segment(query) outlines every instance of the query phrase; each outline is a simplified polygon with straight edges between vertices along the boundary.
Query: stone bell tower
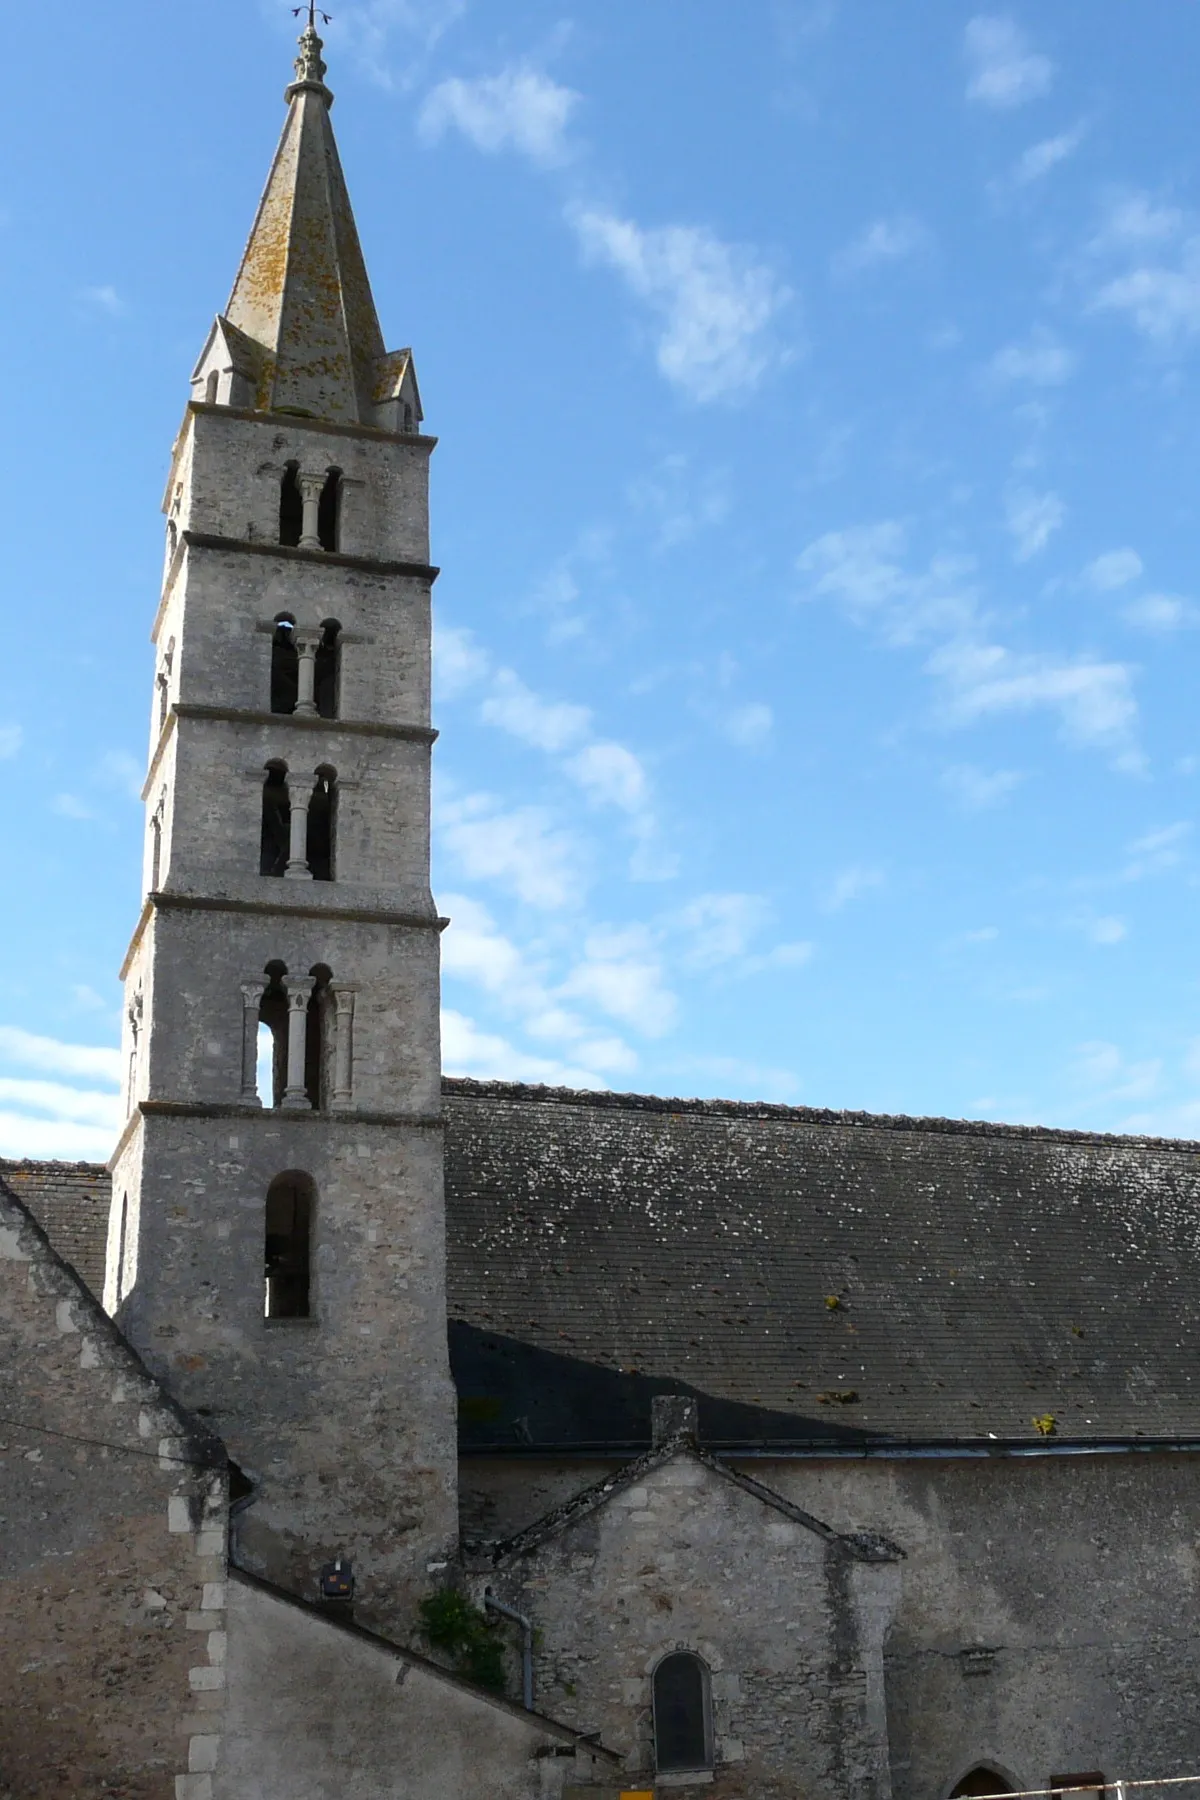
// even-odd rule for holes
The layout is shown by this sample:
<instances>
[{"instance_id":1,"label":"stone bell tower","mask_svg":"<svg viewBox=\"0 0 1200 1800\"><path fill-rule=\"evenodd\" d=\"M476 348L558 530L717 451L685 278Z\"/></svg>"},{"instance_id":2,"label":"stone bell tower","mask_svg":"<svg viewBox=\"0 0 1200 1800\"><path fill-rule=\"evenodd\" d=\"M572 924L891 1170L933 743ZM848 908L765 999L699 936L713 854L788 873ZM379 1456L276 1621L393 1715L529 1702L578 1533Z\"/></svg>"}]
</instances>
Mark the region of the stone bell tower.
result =
<instances>
[{"instance_id":1,"label":"stone bell tower","mask_svg":"<svg viewBox=\"0 0 1200 1800\"><path fill-rule=\"evenodd\" d=\"M386 352L332 133L321 42L311 22L303 35L283 135L226 313L216 320L196 370L167 488L167 564L153 638L158 658L146 800L145 901L124 966L128 1120L114 1158L106 1304L157 1375L220 1433L254 1491L236 1524L244 1565L312 1596L320 1566L340 1555L353 1559L360 1616L397 1629L456 1535L454 1412L445 1329L439 1022L439 925L429 887L430 693L429 453L410 352Z\"/></svg>"}]
</instances>

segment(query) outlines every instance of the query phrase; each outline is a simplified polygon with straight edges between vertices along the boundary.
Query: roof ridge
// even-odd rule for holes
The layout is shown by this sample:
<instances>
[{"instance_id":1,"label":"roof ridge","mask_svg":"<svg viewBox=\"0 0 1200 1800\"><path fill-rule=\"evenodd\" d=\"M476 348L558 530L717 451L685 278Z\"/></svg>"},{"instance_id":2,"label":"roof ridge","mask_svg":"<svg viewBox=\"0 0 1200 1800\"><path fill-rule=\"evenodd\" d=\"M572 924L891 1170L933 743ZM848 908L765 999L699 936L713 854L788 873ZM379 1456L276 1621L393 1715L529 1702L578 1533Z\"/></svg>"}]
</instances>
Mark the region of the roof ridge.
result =
<instances>
[{"instance_id":1,"label":"roof ridge","mask_svg":"<svg viewBox=\"0 0 1200 1800\"><path fill-rule=\"evenodd\" d=\"M545 1103L613 1110L786 1121L846 1127L1023 1140L1147 1146L1200 1154L1200 1141L1135 1134L1109 1133L1070 1128L899 1114L875 1114L863 1111L788 1105L782 1103L674 1097L582 1089L443 1076L443 1095L473 1098L504 1098L526 1103Z\"/></svg>"}]
</instances>

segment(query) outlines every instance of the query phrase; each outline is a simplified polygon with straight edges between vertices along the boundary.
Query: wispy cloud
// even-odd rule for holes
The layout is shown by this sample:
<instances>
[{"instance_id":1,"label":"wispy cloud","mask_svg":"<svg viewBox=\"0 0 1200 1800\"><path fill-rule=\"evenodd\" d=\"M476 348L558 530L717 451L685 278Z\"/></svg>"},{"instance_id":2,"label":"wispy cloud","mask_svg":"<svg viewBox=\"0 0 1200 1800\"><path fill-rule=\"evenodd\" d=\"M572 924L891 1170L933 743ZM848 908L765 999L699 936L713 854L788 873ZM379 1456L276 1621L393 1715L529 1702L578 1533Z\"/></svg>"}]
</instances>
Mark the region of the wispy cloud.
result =
<instances>
[{"instance_id":1,"label":"wispy cloud","mask_svg":"<svg viewBox=\"0 0 1200 1800\"><path fill-rule=\"evenodd\" d=\"M510 148L544 166L560 165L568 156L567 128L581 96L557 82L528 63L514 63L492 76L469 80L456 76L443 81L427 96L418 116L418 130L426 142L437 142L449 129L457 130L477 148L490 155Z\"/></svg>"},{"instance_id":2,"label":"wispy cloud","mask_svg":"<svg viewBox=\"0 0 1200 1800\"><path fill-rule=\"evenodd\" d=\"M584 957L575 967L560 988L563 996L589 1000L610 1016L650 1037L663 1035L676 1023L677 999L665 984L658 952L647 927L638 925L624 928L599 928L590 933L584 943Z\"/></svg>"},{"instance_id":3,"label":"wispy cloud","mask_svg":"<svg viewBox=\"0 0 1200 1800\"><path fill-rule=\"evenodd\" d=\"M722 720L721 727L724 735L739 748L751 750L760 749L770 738L774 725L774 714L772 708L764 702L749 702L732 709Z\"/></svg>"},{"instance_id":4,"label":"wispy cloud","mask_svg":"<svg viewBox=\"0 0 1200 1800\"><path fill-rule=\"evenodd\" d=\"M965 30L964 47L968 70L967 98L995 109L1014 109L1047 93L1053 83L1054 65L1050 59L1032 49L1025 34L1009 15L980 15L970 19Z\"/></svg>"},{"instance_id":5,"label":"wispy cloud","mask_svg":"<svg viewBox=\"0 0 1200 1800\"><path fill-rule=\"evenodd\" d=\"M1026 340L1010 343L996 352L987 367L987 374L993 382L1005 384L1023 384L1038 387L1059 386L1069 379L1076 365L1076 356L1058 341L1044 327L1037 327Z\"/></svg>"},{"instance_id":6,"label":"wispy cloud","mask_svg":"<svg viewBox=\"0 0 1200 1800\"><path fill-rule=\"evenodd\" d=\"M1133 548L1125 547L1100 554L1083 569L1083 580L1097 592L1110 592L1120 588L1139 578L1143 572L1143 561Z\"/></svg>"},{"instance_id":7,"label":"wispy cloud","mask_svg":"<svg viewBox=\"0 0 1200 1800\"><path fill-rule=\"evenodd\" d=\"M438 808L438 837L467 879L493 882L535 908L556 911L579 904L585 888L582 848L575 836L560 825L545 808L530 805L509 807L492 794L474 793L462 797L443 797Z\"/></svg>"},{"instance_id":8,"label":"wispy cloud","mask_svg":"<svg viewBox=\"0 0 1200 1800\"><path fill-rule=\"evenodd\" d=\"M743 397L755 387L780 355L770 329L792 296L771 267L749 249L724 242L705 226L677 225L649 228L600 207L575 205L567 213L586 259L612 267L658 319L656 355L660 373L682 392L697 402L730 401Z\"/></svg>"},{"instance_id":9,"label":"wispy cloud","mask_svg":"<svg viewBox=\"0 0 1200 1800\"><path fill-rule=\"evenodd\" d=\"M589 734L592 717L590 709L584 706L565 702L547 702L529 689L511 669L501 669L496 673L489 692L481 705L481 716L485 722L497 726L531 746L551 753L566 750Z\"/></svg>"},{"instance_id":10,"label":"wispy cloud","mask_svg":"<svg viewBox=\"0 0 1200 1800\"><path fill-rule=\"evenodd\" d=\"M994 644L961 644L944 647L930 659L930 669L945 682L947 711L952 719L963 724L985 718L1046 708L1058 712L1066 736L1077 743L1104 746L1116 752L1126 767L1134 767L1130 742L1137 716L1130 671L1124 664L1100 662L1086 657L1071 661L1047 653L1019 654Z\"/></svg>"},{"instance_id":11,"label":"wispy cloud","mask_svg":"<svg viewBox=\"0 0 1200 1800\"><path fill-rule=\"evenodd\" d=\"M0 1026L0 1059L13 1064L57 1075L82 1077L115 1083L119 1081L121 1070L120 1052L115 1048L71 1045L18 1028Z\"/></svg>"},{"instance_id":12,"label":"wispy cloud","mask_svg":"<svg viewBox=\"0 0 1200 1800\"><path fill-rule=\"evenodd\" d=\"M1069 131L1040 141L1030 146L1018 160L1011 177L1014 186L1028 186L1045 178L1050 172L1072 156L1078 150L1086 134L1086 125L1081 122Z\"/></svg>"},{"instance_id":13,"label":"wispy cloud","mask_svg":"<svg viewBox=\"0 0 1200 1800\"><path fill-rule=\"evenodd\" d=\"M999 805L1011 795L1024 778L1019 772L1009 770L987 771L968 764L958 764L944 770L941 779L943 785L962 809L969 812L983 811Z\"/></svg>"},{"instance_id":14,"label":"wispy cloud","mask_svg":"<svg viewBox=\"0 0 1200 1800\"><path fill-rule=\"evenodd\" d=\"M87 309L113 319L124 316L129 311L125 302L114 287L110 285L98 285L84 288L80 292L79 299Z\"/></svg>"},{"instance_id":15,"label":"wispy cloud","mask_svg":"<svg viewBox=\"0 0 1200 1800\"><path fill-rule=\"evenodd\" d=\"M1051 537L1062 525L1066 516L1066 509L1060 497L1052 492L1039 493L1019 486L1008 493L1005 504L1007 527L1014 544L1014 557L1019 563L1030 560L1046 548Z\"/></svg>"},{"instance_id":16,"label":"wispy cloud","mask_svg":"<svg viewBox=\"0 0 1200 1800\"><path fill-rule=\"evenodd\" d=\"M866 894L883 886L884 878L883 872L877 868L855 865L842 870L826 886L821 896L821 908L828 912L836 912Z\"/></svg>"},{"instance_id":17,"label":"wispy cloud","mask_svg":"<svg viewBox=\"0 0 1200 1800\"><path fill-rule=\"evenodd\" d=\"M847 276L906 260L928 248L932 240L928 228L912 214L899 214L872 221L847 245L833 257L834 274Z\"/></svg>"},{"instance_id":18,"label":"wispy cloud","mask_svg":"<svg viewBox=\"0 0 1200 1800\"><path fill-rule=\"evenodd\" d=\"M1134 628L1155 634L1164 635L1196 627L1200 622L1200 609L1191 601L1181 597L1159 593L1153 593L1139 597L1122 608L1121 616Z\"/></svg>"},{"instance_id":19,"label":"wispy cloud","mask_svg":"<svg viewBox=\"0 0 1200 1800\"><path fill-rule=\"evenodd\" d=\"M611 1085L604 1075L587 1067L519 1049L505 1037L482 1029L471 1019L457 1010L443 1007L441 1019L443 1071L449 1076L467 1076L475 1079L539 1083L586 1090L603 1089Z\"/></svg>"},{"instance_id":20,"label":"wispy cloud","mask_svg":"<svg viewBox=\"0 0 1200 1800\"><path fill-rule=\"evenodd\" d=\"M1176 207L1163 204L1143 191L1124 192L1111 202L1088 248L1096 265L1118 265L1116 272L1102 275L1091 296L1092 308L1123 314L1141 334L1162 349L1180 345L1200 330L1200 235L1195 222Z\"/></svg>"},{"instance_id":21,"label":"wispy cloud","mask_svg":"<svg viewBox=\"0 0 1200 1800\"><path fill-rule=\"evenodd\" d=\"M14 1027L0 1027L0 1062L24 1073L0 1077L0 1156L103 1160L111 1153L120 1124L119 1095L114 1091L120 1078L121 1054L114 1048L73 1045ZM100 1086L70 1086L76 1080Z\"/></svg>"},{"instance_id":22,"label":"wispy cloud","mask_svg":"<svg viewBox=\"0 0 1200 1800\"><path fill-rule=\"evenodd\" d=\"M0 760L8 760L16 756L23 745L24 735L22 727L17 724L0 725Z\"/></svg>"}]
</instances>

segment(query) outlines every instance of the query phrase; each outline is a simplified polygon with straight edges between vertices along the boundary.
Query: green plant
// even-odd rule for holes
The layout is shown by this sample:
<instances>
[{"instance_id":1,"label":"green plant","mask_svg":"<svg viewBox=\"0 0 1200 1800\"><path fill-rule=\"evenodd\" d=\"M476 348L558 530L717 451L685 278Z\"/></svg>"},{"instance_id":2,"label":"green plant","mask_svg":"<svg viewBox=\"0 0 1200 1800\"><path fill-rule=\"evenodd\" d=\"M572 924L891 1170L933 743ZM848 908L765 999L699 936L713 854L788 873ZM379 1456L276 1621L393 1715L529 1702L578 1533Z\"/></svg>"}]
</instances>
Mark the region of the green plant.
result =
<instances>
[{"instance_id":1,"label":"green plant","mask_svg":"<svg viewBox=\"0 0 1200 1800\"><path fill-rule=\"evenodd\" d=\"M1047 1436L1056 1435L1057 1423L1055 1415L1049 1413L1035 1417L1032 1421L1034 1428L1040 1435Z\"/></svg>"},{"instance_id":2,"label":"green plant","mask_svg":"<svg viewBox=\"0 0 1200 1800\"><path fill-rule=\"evenodd\" d=\"M502 1639L483 1611L475 1606L457 1589L445 1588L423 1598L418 1609L422 1632L430 1644L448 1657L458 1672L479 1685L502 1693L506 1685L504 1647Z\"/></svg>"}]
</instances>

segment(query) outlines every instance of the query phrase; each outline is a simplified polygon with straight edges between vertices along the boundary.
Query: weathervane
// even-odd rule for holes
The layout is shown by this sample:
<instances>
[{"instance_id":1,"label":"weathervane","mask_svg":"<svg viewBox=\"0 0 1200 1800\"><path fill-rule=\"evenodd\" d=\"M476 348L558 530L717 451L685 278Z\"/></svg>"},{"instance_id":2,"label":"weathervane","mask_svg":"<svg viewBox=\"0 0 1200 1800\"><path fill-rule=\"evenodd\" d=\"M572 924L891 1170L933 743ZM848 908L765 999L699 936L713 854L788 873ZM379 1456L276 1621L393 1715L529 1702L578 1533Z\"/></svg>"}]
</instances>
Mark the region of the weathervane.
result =
<instances>
[{"instance_id":1,"label":"weathervane","mask_svg":"<svg viewBox=\"0 0 1200 1800\"><path fill-rule=\"evenodd\" d=\"M292 8L293 17L300 17L307 9L309 28L315 31L317 16L326 24L332 22L332 16L315 6L315 0L307 0L307 5L299 5Z\"/></svg>"}]
</instances>

